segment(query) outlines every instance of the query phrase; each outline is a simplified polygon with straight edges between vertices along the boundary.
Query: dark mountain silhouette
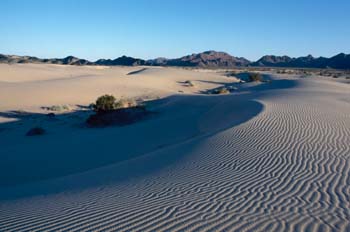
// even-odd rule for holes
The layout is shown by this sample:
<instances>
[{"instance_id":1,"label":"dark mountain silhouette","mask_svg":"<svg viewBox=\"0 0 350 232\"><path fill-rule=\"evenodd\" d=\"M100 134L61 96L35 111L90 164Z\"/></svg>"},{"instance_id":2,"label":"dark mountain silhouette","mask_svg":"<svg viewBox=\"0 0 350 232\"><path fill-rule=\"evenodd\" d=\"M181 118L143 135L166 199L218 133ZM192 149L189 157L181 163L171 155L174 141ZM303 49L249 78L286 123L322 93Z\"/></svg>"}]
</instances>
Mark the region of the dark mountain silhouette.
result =
<instances>
[{"instance_id":1,"label":"dark mountain silhouette","mask_svg":"<svg viewBox=\"0 0 350 232\"><path fill-rule=\"evenodd\" d=\"M323 68L346 69L350 69L350 55L342 53L339 54L330 58L320 57L316 58L310 55L303 57L294 58L287 56L276 56L272 55L264 56L256 62L251 62L245 58L232 56L225 52L207 51L206 52L184 56L184 57L172 59L158 58L145 61L146 60L131 57L123 56L113 60L111 59L100 59L95 62L91 62L87 60L78 58L73 56L69 56L65 58L44 59L28 56L4 55L0 54L0 63L6 63L10 64L15 63L44 63L51 64L74 65L100 65L115 66L119 65L128 66L146 65L155 66L170 66L189 67L212 68L223 68L246 67L250 66L255 67L279 67L302 68Z\"/></svg>"},{"instance_id":2,"label":"dark mountain silhouette","mask_svg":"<svg viewBox=\"0 0 350 232\"><path fill-rule=\"evenodd\" d=\"M288 56L280 56L268 55L263 57L257 61L251 64L251 66L257 66L278 67L311 67L311 65L315 66L318 62L321 67L321 60L317 61L318 59L323 59L321 58L317 58L317 59L310 55L309 56L296 58L292 58Z\"/></svg>"},{"instance_id":3,"label":"dark mountain silhouette","mask_svg":"<svg viewBox=\"0 0 350 232\"><path fill-rule=\"evenodd\" d=\"M118 58L113 60L109 59L101 59L96 61L95 64L99 65L103 65L112 66L117 65L130 66L145 65L146 61L141 59L140 59L124 56Z\"/></svg>"},{"instance_id":4,"label":"dark mountain silhouette","mask_svg":"<svg viewBox=\"0 0 350 232\"><path fill-rule=\"evenodd\" d=\"M312 68L323 68L346 69L350 69L350 56L343 53L337 55L330 58L320 57L316 58L310 55L303 57L293 58L286 56L273 56L271 55L262 57L262 58L255 62L250 64L250 66L271 67L279 67Z\"/></svg>"},{"instance_id":5,"label":"dark mountain silhouette","mask_svg":"<svg viewBox=\"0 0 350 232\"><path fill-rule=\"evenodd\" d=\"M341 53L335 56L330 58L327 63L327 67L339 69L350 69L350 54L347 54Z\"/></svg>"},{"instance_id":6,"label":"dark mountain silhouette","mask_svg":"<svg viewBox=\"0 0 350 232\"><path fill-rule=\"evenodd\" d=\"M76 57L72 56L68 56L68 57L60 59L42 59L43 63L57 64L68 65L92 65L93 63L89 61L84 59L80 59Z\"/></svg>"},{"instance_id":7,"label":"dark mountain silhouette","mask_svg":"<svg viewBox=\"0 0 350 232\"><path fill-rule=\"evenodd\" d=\"M264 56L257 61L251 64L253 66L278 66L282 64L287 64L291 62L292 60L292 58L287 56L281 56L267 55L265 56Z\"/></svg>"},{"instance_id":8,"label":"dark mountain silhouette","mask_svg":"<svg viewBox=\"0 0 350 232\"><path fill-rule=\"evenodd\" d=\"M210 51L206 51L206 52L195 54L185 56L180 58L174 59L167 59L169 60L163 59L152 60L151 62L148 61L149 64L159 65L171 66L198 67L207 67L211 68L220 67L239 67L246 66L251 62L244 58L240 58L232 56L227 53L223 52Z\"/></svg>"}]
</instances>

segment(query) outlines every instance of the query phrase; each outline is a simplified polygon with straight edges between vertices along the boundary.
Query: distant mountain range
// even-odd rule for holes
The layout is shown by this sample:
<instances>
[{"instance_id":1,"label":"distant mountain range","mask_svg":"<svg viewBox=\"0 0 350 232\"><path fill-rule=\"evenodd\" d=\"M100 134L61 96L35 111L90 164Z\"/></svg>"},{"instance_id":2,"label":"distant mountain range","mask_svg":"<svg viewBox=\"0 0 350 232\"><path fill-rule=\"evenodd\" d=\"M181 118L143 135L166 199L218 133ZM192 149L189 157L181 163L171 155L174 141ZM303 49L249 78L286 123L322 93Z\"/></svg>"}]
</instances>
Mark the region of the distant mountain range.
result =
<instances>
[{"instance_id":1,"label":"distant mountain range","mask_svg":"<svg viewBox=\"0 0 350 232\"><path fill-rule=\"evenodd\" d=\"M317 58L310 55L305 57L292 58L287 56L265 56L257 61L250 64L251 66L280 67L289 67L312 68L323 68L346 69L350 69L350 55L348 54L341 53L337 55L330 58L321 57Z\"/></svg>"},{"instance_id":2,"label":"distant mountain range","mask_svg":"<svg viewBox=\"0 0 350 232\"><path fill-rule=\"evenodd\" d=\"M179 58L171 59L163 58L159 58L148 60L144 60L131 57L123 56L113 60L109 59L100 59L94 62L71 56L59 59L42 59L30 56L0 55L0 63L44 63L51 64L74 65L96 65L119 66L117 65L130 66L144 65L151 66L170 66L189 67L212 68L223 68L246 67L283 67L306 68L323 68L346 69L350 69L350 55L342 53L339 54L330 58L320 57L316 58L310 55L305 57L294 58L287 56L276 56L272 55L264 56L256 62L252 62L244 58L232 56L225 52L209 51L190 55Z\"/></svg>"},{"instance_id":3,"label":"distant mountain range","mask_svg":"<svg viewBox=\"0 0 350 232\"><path fill-rule=\"evenodd\" d=\"M10 63L8 64L17 63L43 63L52 64L73 65L93 65L94 63L84 59L80 59L72 56L67 56L69 57L58 59L60 58L46 59L41 59L36 57L28 56L7 55L4 55L0 54L0 63Z\"/></svg>"}]
</instances>

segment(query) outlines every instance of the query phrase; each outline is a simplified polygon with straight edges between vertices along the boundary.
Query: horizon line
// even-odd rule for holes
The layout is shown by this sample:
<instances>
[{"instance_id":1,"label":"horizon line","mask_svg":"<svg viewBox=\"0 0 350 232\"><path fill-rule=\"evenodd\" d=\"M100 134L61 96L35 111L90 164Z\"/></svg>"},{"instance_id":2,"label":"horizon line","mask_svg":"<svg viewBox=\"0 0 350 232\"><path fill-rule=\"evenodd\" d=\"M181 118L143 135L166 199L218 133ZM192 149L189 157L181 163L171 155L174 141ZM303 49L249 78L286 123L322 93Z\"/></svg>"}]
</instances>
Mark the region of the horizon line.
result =
<instances>
[{"instance_id":1,"label":"horizon line","mask_svg":"<svg viewBox=\"0 0 350 232\"><path fill-rule=\"evenodd\" d=\"M123 57L128 57L136 59L144 60L144 61L157 59L162 58L164 58L168 60L174 59L178 59L186 56L200 54L207 52L210 52L225 53L233 57L246 59L247 60L251 62L256 62L262 58L267 56L284 57L295 58L308 57L310 56L317 59L318 58L331 58L335 56L343 54L348 55L344 52L336 53L337 54L327 57L329 56L315 56L311 54L298 56L291 56L284 54L285 55L281 55L267 54L262 56L258 59L256 60L252 60L248 59L243 56L236 56L224 51L210 50L204 50L206 51L195 53L188 53L187 55L183 55L179 57L173 58L169 58L164 56L160 56L153 58L148 58L150 59L145 58L141 58L137 56L133 56L125 55L125 54L117 56L114 58L99 58L95 60L90 59L76 56L71 54L66 56L60 57L43 57L34 55L30 55L24 54L26 55L10 54L0 53L0 55L9 56L28 57L32 57L40 59L64 59L70 57L86 60L90 62L95 62L102 59L105 60L114 60Z\"/></svg>"}]
</instances>

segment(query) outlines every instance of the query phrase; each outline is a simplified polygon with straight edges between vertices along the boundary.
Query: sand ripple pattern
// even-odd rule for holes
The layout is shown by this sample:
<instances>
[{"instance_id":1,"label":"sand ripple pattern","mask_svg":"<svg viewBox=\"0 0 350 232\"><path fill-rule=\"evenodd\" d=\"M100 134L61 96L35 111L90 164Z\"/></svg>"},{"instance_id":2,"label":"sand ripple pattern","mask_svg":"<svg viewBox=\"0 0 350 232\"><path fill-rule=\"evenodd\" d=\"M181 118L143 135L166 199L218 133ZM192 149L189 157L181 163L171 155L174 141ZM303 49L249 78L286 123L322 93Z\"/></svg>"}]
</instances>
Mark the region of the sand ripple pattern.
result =
<instances>
[{"instance_id":1,"label":"sand ripple pattern","mask_svg":"<svg viewBox=\"0 0 350 232\"><path fill-rule=\"evenodd\" d=\"M350 231L350 111L349 106L335 99L292 95L285 97L268 97L258 100L265 105L264 111L256 117L245 123L200 141L189 142L181 151L189 153L185 159L157 173L139 180L88 190L78 193L69 193L0 203L0 231L184 231Z\"/></svg>"}]
</instances>

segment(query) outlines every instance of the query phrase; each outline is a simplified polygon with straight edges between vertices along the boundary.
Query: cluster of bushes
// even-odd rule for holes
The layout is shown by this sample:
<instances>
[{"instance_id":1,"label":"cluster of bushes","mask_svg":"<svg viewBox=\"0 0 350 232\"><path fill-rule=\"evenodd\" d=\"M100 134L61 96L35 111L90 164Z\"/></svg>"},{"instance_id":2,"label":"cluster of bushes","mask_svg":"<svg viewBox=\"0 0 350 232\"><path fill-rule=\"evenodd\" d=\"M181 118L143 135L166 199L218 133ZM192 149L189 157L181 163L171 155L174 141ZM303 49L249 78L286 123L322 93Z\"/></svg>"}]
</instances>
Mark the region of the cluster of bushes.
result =
<instances>
[{"instance_id":1,"label":"cluster of bushes","mask_svg":"<svg viewBox=\"0 0 350 232\"><path fill-rule=\"evenodd\" d=\"M330 70L325 70L323 71L322 71L318 74L321 76L331 77L335 75L335 73L334 73Z\"/></svg>"},{"instance_id":2,"label":"cluster of bushes","mask_svg":"<svg viewBox=\"0 0 350 232\"><path fill-rule=\"evenodd\" d=\"M349 75L348 77L346 72L345 72L333 70L322 70L324 71L320 71L319 74L321 76L331 77L335 78L339 78L344 76L346 78L344 79L349 79Z\"/></svg>"},{"instance_id":3,"label":"cluster of bushes","mask_svg":"<svg viewBox=\"0 0 350 232\"><path fill-rule=\"evenodd\" d=\"M147 111L145 105L138 105L135 100L127 99L122 99L118 100L112 95L104 95L99 97L98 97L95 103L90 105L96 113L92 115L90 115L86 122L89 126L94 127L102 127L112 125L124 125L133 123L138 121L142 119L147 115L151 114L151 112ZM27 131L26 136L37 136L46 134L46 130L41 127L34 127ZM53 111L60 111L67 108L63 106L53 106L51 107L42 107L45 109ZM55 113L50 113L46 115L50 118L55 117Z\"/></svg>"},{"instance_id":4,"label":"cluster of bushes","mask_svg":"<svg viewBox=\"0 0 350 232\"><path fill-rule=\"evenodd\" d=\"M136 102L134 100L126 99L120 99L118 102L117 99L112 95L103 95L98 98L95 103L91 105L95 112L102 113L118 109L125 108L133 107L137 106Z\"/></svg>"},{"instance_id":5,"label":"cluster of bushes","mask_svg":"<svg viewBox=\"0 0 350 232\"><path fill-rule=\"evenodd\" d=\"M277 74L301 74L301 71L297 70L285 69L278 69L277 72Z\"/></svg>"},{"instance_id":6,"label":"cluster of bushes","mask_svg":"<svg viewBox=\"0 0 350 232\"><path fill-rule=\"evenodd\" d=\"M138 121L142 119L146 116L150 114L146 109L144 105L138 105L134 100L130 100L124 99L118 100L112 95L103 95L96 100L95 104L93 104L93 108L96 114L90 116L86 121L89 126L94 127L102 127L114 125L118 125L120 126L130 124Z\"/></svg>"},{"instance_id":7,"label":"cluster of bushes","mask_svg":"<svg viewBox=\"0 0 350 232\"><path fill-rule=\"evenodd\" d=\"M41 107L44 109L50 111L60 112L65 111L69 111L70 109L68 105L52 105L54 106L45 107Z\"/></svg>"}]
</instances>

